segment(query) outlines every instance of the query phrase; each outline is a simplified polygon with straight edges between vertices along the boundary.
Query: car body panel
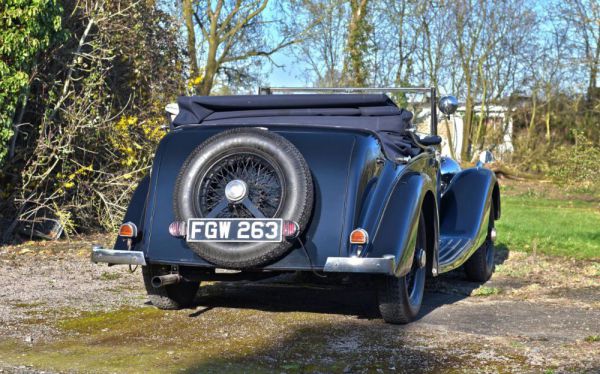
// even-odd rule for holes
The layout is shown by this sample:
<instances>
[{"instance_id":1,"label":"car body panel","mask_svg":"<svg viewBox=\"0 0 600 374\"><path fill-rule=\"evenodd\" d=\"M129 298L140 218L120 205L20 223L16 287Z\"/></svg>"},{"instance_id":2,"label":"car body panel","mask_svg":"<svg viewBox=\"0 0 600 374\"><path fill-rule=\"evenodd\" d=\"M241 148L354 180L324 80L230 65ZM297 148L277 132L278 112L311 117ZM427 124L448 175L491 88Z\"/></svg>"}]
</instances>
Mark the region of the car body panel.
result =
<instances>
[{"instance_id":1,"label":"car body panel","mask_svg":"<svg viewBox=\"0 0 600 374\"><path fill-rule=\"evenodd\" d=\"M145 219L144 214L148 196L150 181L150 176L146 176L141 179L133 193L128 206L123 222L131 222L135 224L138 229L138 232L142 233L144 228L144 221ZM120 238L117 238L114 248L118 250L129 250L128 246L124 240Z\"/></svg>"},{"instance_id":2,"label":"car body panel","mask_svg":"<svg viewBox=\"0 0 600 374\"><path fill-rule=\"evenodd\" d=\"M365 208L359 226L372 233L373 238L372 242L365 250L369 257L377 257L394 256L396 267L394 273L398 276L406 274L410 268L413 256L419 217L424 196L429 190L432 194L435 190L435 180L437 172L434 155L426 151L406 165L397 165L390 162L386 164L379 176L379 180L365 204Z\"/></svg>"},{"instance_id":3,"label":"car body panel","mask_svg":"<svg viewBox=\"0 0 600 374\"><path fill-rule=\"evenodd\" d=\"M312 174L314 186L314 202L313 213L300 238L285 256L261 269L281 271L294 270L323 270L329 259L340 258L366 258L365 264L385 263L376 259L392 258L393 275L402 276L411 269L419 219L426 198L430 208L423 210L428 230L428 265L434 275L460 266L479 246L485 238L490 206L494 203L497 219L499 215L499 192L493 172L483 168L466 169L455 173L443 193L440 189L440 159L434 147L424 147L419 155L402 161L392 160L384 154L379 138L371 132L345 128L327 127L293 126L293 119L252 118L247 121L226 119L212 122L209 126L182 126L174 129L165 136L158 146L150 177L143 180L134 194L125 219L138 225L140 236L132 248L143 252L148 263L213 268L214 266L197 255L188 247L184 239L171 236L168 231L169 224L175 220L173 208L173 192L179 172L185 160L196 147L211 136L233 127L262 125L266 131L273 131L291 141L304 157ZM349 244L349 233L356 228L364 228L369 234L369 242L361 248ZM117 240L116 249L126 249L124 241ZM366 266L364 271L369 273L373 267ZM354 270L361 272L358 265Z\"/></svg>"},{"instance_id":4,"label":"car body panel","mask_svg":"<svg viewBox=\"0 0 600 374\"><path fill-rule=\"evenodd\" d=\"M355 178L356 169L352 167L353 160L359 163L372 162L374 150L378 148L375 138L368 134L345 132L335 130L314 132L301 129L287 129L278 133L294 143L304 156L312 172L315 189L315 202L312 216L304 233L305 247L309 254L313 265L318 268L322 267L329 256L347 255L347 238L354 219L354 213L347 214L348 209L355 211L359 208L357 193L361 191L361 178ZM168 226L174 219L172 196L175 182L181 166L186 158L196 146L209 137L217 133L220 129L205 129L199 128L171 132L161 143L157 152L157 162L153 165L152 183L148 211L145 219L148 229L144 233L144 243L142 247L151 262L188 264L198 266L212 266L193 253L187 246L183 239L171 237L168 233ZM290 254L279 261L266 267L273 269L311 269L305 252L297 245Z\"/></svg>"}]
</instances>

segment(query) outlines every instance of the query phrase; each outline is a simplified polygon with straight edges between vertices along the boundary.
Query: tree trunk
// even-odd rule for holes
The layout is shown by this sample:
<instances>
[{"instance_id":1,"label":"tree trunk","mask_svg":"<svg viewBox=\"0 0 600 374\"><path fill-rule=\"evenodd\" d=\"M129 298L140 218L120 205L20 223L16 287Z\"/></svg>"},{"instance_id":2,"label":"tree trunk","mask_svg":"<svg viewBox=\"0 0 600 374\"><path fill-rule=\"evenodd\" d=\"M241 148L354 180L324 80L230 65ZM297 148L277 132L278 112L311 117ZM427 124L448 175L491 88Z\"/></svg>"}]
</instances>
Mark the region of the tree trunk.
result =
<instances>
[{"instance_id":1,"label":"tree trunk","mask_svg":"<svg viewBox=\"0 0 600 374\"><path fill-rule=\"evenodd\" d=\"M478 122L476 133L474 138L473 143L476 147L483 146L483 139L479 139L482 135L483 129L484 123L485 125L486 107L487 83L484 75L483 68L483 60L480 60L478 67L479 77L482 83L482 91L480 111L480 116Z\"/></svg>"},{"instance_id":2,"label":"tree trunk","mask_svg":"<svg viewBox=\"0 0 600 374\"><path fill-rule=\"evenodd\" d=\"M471 127L473 107L473 99L470 79L466 79L467 92L465 104L465 116L463 122L463 136L460 154L461 156L461 160L469 160L470 147L471 137Z\"/></svg>"},{"instance_id":3,"label":"tree trunk","mask_svg":"<svg viewBox=\"0 0 600 374\"><path fill-rule=\"evenodd\" d=\"M528 136L527 141L528 147L531 147L534 133L537 107L537 90L534 90L532 94L532 112L530 121L528 129Z\"/></svg>"},{"instance_id":4,"label":"tree trunk","mask_svg":"<svg viewBox=\"0 0 600 374\"><path fill-rule=\"evenodd\" d=\"M210 14L210 27L208 31L208 52L206 56L206 65L204 68L204 77L199 87L200 95L209 96L215 81L215 76L219 68L220 62L217 58L217 49L219 49L219 37L217 27L218 20L221 9L219 6L214 13ZM222 7L222 2L218 4Z\"/></svg>"},{"instance_id":5,"label":"tree trunk","mask_svg":"<svg viewBox=\"0 0 600 374\"><path fill-rule=\"evenodd\" d=\"M364 55L368 30L366 23L366 13L368 0L350 0L351 13L351 17L348 29L347 46L347 50L348 56L344 64L342 75L347 84L354 86L361 87L365 85L366 81L366 69L364 65Z\"/></svg>"},{"instance_id":6,"label":"tree trunk","mask_svg":"<svg viewBox=\"0 0 600 374\"><path fill-rule=\"evenodd\" d=\"M192 81L199 77L200 75L197 62L196 41L194 25L193 18L193 9L192 0L182 0L182 6L184 21L187 33L187 48L189 57L190 67L190 72Z\"/></svg>"},{"instance_id":7,"label":"tree trunk","mask_svg":"<svg viewBox=\"0 0 600 374\"><path fill-rule=\"evenodd\" d=\"M546 139L549 144L551 140L550 121L551 123L551 102L549 98L548 100L546 114L545 119L546 135Z\"/></svg>"},{"instance_id":8,"label":"tree trunk","mask_svg":"<svg viewBox=\"0 0 600 374\"><path fill-rule=\"evenodd\" d=\"M210 93L214 84L214 80L218 70L217 51L219 44L217 35L211 30L208 41L208 51L206 59L206 62L203 79L199 86L199 95L210 95ZM217 22L211 22L215 24Z\"/></svg>"}]
</instances>

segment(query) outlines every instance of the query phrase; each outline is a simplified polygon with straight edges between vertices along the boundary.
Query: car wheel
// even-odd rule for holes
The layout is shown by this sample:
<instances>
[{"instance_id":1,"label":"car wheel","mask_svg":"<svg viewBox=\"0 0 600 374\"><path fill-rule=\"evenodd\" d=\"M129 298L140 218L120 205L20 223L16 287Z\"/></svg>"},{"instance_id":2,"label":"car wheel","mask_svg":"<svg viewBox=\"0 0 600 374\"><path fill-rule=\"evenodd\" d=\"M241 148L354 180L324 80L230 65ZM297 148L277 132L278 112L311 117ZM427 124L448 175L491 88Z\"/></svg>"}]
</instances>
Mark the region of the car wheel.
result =
<instances>
[{"instance_id":1,"label":"car wheel","mask_svg":"<svg viewBox=\"0 0 600 374\"><path fill-rule=\"evenodd\" d=\"M493 238L492 239L494 228L494 214L493 207L491 205L488 228L488 233L485 241L467 261L464 266L464 269L468 279L475 282L485 282L491 278L495 267L494 259L495 253L495 248Z\"/></svg>"},{"instance_id":2,"label":"car wheel","mask_svg":"<svg viewBox=\"0 0 600 374\"><path fill-rule=\"evenodd\" d=\"M142 267L143 278L149 301L157 308L165 310L174 310L184 308L190 306L194 300L199 288L200 282L183 281L177 284L169 285L157 288L153 286L151 281L154 276L167 274L170 273L159 266L153 266L152 265Z\"/></svg>"},{"instance_id":3,"label":"car wheel","mask_svg":"<svg viewBox=\"0 0 600 374\"><path fill-rule=\"evenodd\" d=\"M423 298L427 266L420 261L420 256L424 256L426 252L426 237L425 222L423 214L420 214L419 223L415 248L415 253L411 270L405 276L401 277L387 276L383 279L378 291L379 305L379 310L385 322L396 324L405 324L414 320L419 312Z\"/></svg>"},{"instance_id":4,"label":"car wheel","mask_svg":"<svg viewBox=\"0 0 600 374\"><path fill-rule=\"evenodd\" d=\"M185 221L191 218L280 218L298 223L300 231L304 229L312 212L313 200L313 183L308 165L299 151L291 142L276 133L266 130L254 128L238 128L222 132L208 139L196 148L183 164L176 182L173 201L176 220ZM263 242L233 243L221 242L194 242L188 244L193 251L206 260L220 267L238 269L262 266L282 257L291 248L292 242L284 241L275 243ZM231 183L242 185L246 197L237 201L230 201L225 192Z\"/></svg>"}]
</instances>

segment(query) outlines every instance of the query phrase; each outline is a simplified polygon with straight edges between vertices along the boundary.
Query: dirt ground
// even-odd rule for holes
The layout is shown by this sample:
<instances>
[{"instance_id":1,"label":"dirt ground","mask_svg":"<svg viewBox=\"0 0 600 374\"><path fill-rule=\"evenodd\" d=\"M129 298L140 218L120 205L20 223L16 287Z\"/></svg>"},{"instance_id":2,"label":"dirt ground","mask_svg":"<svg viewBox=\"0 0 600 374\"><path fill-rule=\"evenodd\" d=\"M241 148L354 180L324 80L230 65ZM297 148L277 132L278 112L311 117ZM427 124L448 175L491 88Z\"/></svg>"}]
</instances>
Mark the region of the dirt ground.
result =
<instances>
[{"instance_id":1,"label":"dirt ground","mask_svg":"<svg viewBox=\"0 0 600 374\"><path fill-rule=\"evenodd\" d=\"M28 243L0 248L0 372L273 372L373 372L600 372L600 262L578 261L514 252L499 247L496 260L497 270L491 281L483 285L467 282L459 270L429 281L423 310L417 322L404 326L387 325L378 317L373 290L361 282L335 285L322 282L300 283L294 274L256 282L210 283L202 286L193 308L170 312L156 310L148 304L139 271L131 274L126 267L90 264L88 255L91 242L110 244L110 237L96 236L69 241Z\"/></svg>"}]
</instances>

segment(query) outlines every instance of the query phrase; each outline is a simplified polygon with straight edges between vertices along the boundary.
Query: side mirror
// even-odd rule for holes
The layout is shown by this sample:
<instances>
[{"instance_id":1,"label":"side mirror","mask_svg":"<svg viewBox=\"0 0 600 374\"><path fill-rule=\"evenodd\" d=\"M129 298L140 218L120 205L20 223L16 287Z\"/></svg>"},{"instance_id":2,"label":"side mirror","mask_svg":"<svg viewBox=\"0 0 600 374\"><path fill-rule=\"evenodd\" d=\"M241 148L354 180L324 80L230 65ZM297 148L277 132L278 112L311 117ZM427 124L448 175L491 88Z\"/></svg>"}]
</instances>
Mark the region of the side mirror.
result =
<instances>
[{"instance_id":1,"label":"side mirror","mask_svg":"<svg viewBox=\"0 0 600 374\"><path fill-rule=\"evenodd\" d=\"M440 99L438 107L440 111L444 114L448 116L456 112L456 111L458 107L458 101L456 97L449 95L445 96Z\"/></svg>"}]
</instances>

